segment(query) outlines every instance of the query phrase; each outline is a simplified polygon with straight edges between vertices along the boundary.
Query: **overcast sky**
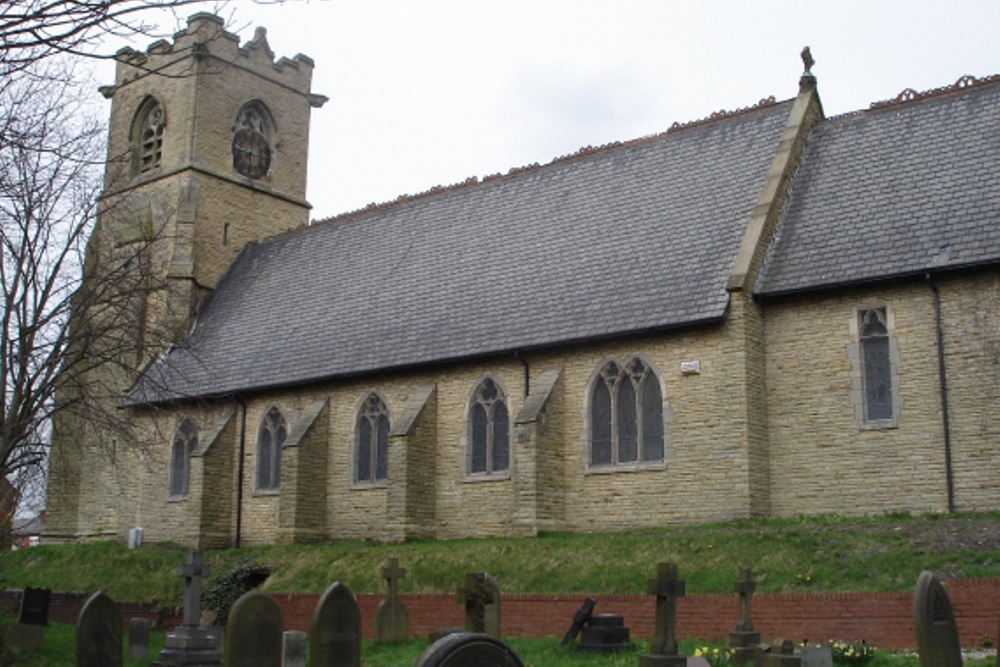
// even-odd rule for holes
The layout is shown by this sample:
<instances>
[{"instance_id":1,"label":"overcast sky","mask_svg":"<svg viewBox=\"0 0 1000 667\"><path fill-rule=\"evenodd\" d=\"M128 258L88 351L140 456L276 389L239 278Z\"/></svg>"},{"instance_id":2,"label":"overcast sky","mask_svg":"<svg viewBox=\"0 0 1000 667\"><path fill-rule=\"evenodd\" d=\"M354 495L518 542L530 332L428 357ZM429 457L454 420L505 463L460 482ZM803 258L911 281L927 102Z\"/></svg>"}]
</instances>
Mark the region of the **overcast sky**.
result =
<instances>
[{"instance_id":1,"label":"overcast sky","mask_svg":"<svg viewBox=\"0 0 1000 667\"><path fill-rule=\"evenodd\" d=\"M804 45L811 46L821 99L828 116L860 109L910 88L920 91L951 84L966 73L980 78L1000 72L1000 3L995 0L795 2L791 1L513 0L482 2L471 0L302 0L271 5L232 0L222 13L245 42L263 25L276 58L304 53L316 61L313 89L331 100L312 114L308 195L315 218L323 218L367 205L536 162L543 163L586 146L639 137L725 109L743 108L771 95L779 101L793 97L803 69L799 54ZM163 28L173 31L173 19L165 19Z\"/></svg>"}]
</instances>

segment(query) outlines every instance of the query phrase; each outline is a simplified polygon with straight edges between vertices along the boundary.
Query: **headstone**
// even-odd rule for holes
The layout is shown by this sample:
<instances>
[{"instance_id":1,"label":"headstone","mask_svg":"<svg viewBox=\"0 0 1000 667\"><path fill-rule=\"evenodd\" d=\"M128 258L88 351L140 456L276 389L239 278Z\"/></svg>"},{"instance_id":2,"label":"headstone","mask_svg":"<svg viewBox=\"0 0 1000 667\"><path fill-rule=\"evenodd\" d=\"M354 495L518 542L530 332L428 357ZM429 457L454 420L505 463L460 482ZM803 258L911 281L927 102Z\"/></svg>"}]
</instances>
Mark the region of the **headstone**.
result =
<instances>
[{"instance_id":1,"label":"headstone","mask_svg":"<svg viewBox=\"0 0 1000 667\"><path fill-rule=\"evenodd\" d=\"M659 563L657 570L657 578L648 581L648 593L656 596L655 637L651 642L650 653L639 657L639 667L686 667L687 656L678 652L675 630L676 626L676 604L679 597L685 596L685 582L678 579L676 563Z\"/></svg>"},{"instance_id":2,"label":"headstone","mask_svg":"<svg viewBox=\"0 0 1000 667\"><path fill-rule=\"evenodd\" d=\"M158 665L196 665L200 667L210 667L222 664L217 629L200 627L200 608L202 579L210 573L210 568L203 561L201 552L188 552L185 563L177 568L177 575L185 579L183 624L165 637L165 648L160 652Z\"/></svg>"},{"instance_id":3,"label":"headstone","mask_svg":"<svg viewBox=\"0 0 1000 667\"><path fill-rule=\"evenodd\" d=\"M760 643L760 632L755 632L751 618L751 600L757 584L752 580L750 567L739 567L740 578L734 585L734 590L739 596L739 618L735 632L730 633L729 639L730 655L730 662L737 665L746 664L753 661L756 646Z\"/></svg>"},{"instance_id":4,"label":"headstone","mask_svg":"<svg viewBox=\"0 0 1000 667\"><path fill-rule=\"evenodd\" d=\"M466 577L464 586L457 590L457 601L465 606L465 631L472 633L485 633L500 638L501 632L500 591L497 582L489 575L485 573L468 573Z\"/></svg>"},{"instance_id":5,"label":"headstone","mask_svg":"<svg viewBox=\"0 0 1000 667\"><path fill-rule=\"evenodd\" d=\"M634 644L630 643L629 629L624 626L624 621L622 616L611 614L591 614L586 625L583 629L580 642L577 647L579 651L588 652L613 653L634 648Z\"/></svg>"},{"instance_id":6,"label":"headstone","mask_svg":"<svg viewBox=\"0 0 1000 667\"><path fill-rule=\"evenodd\" d=\"M47 626L51 589L25 587L22 594L18 623L28 625Z\"/></svg>"},{"instance_id":7,"label":"headstone","mask_svg":"<svg viewBox=\"0 0 1000 667\"><path fill-rule=\"evenodd\" d=\"M444 637L430 645L421 655L413 667L497 667L523 667L523 663L510 647L497 637L481 633L456 633Z\"/></svg>"},{"instance_id":8,"label":"headstone","mask_svg":"<svg viewBox=\"0 0 1000 667\"><path fill-rule=\"evenodd\" d=\"M820 646L816 647L803 647L800 652L801 662L801 667L833 667L832 647L828 646Z\"/></svg>"},{"instance_id":9,"label":"headstone","mask_svg":"<svg viewBox=\"0 0 1000 667\"><path fill-rule=\"evenodd\" d=\"M308 635L304 632L298 631L285 631L283 634L283 661L281 667L306 667Z\"/></svg>"},{"instance_id":10,"label":"headstone","mask_svg":"<svg viewBox=\"0 0 1000 667\"><path fill-rule=\"evenodd\" d=\"M344 585L337 582L329 587L320 598L313 615L310 640L310 666L315 667L361 667L361 620L358 605L354 594Z\"/></svg>"},{"instance_id":11,"label":"headstone","mask_svg":"<svg viewBox=\"0 0 1000 667\"><path fill-rule=\"evenodd\" d=\"M151 623L149 619L143 618L131 618L129 622L128 647L128 660L134 661L146 659L148 654Z\"/></svg>"},{"instance_id":12,"label":"headstone","mask_svg":"<svg viewBox=\"0 0 1000 667\"><path fill-rule=\"evenodd\" d=\"M587 621L591 615L596 604L596 599L587 597L578 611L574 613L573 619L570 627L567 631L560 645L565 647L571 644L579 634Z\"/></svg>"},{"instance_id":13,"label":"headstone","mask_svg":"<svg viewBox=\"0 0 1000 667\"><path fill-rule=\"evenodd\" d=\"M790 640L777 638L774 641L767 651L758 650L755 662L761 667L801 667L801 655L795 652L794 643Z\"/></svg>"},{"instance_id":14,"label":"headstone","mask_svg":"<svg viewBox=\"0 0 1000 667\"><path fill-rule=\"evenodd\" d=\"M686 663L686 667L710 667L710 663L702 656L689 656Z\"/></svg>"},{"instance_id":15,"label":"headstone","mask_svg":"<svg viewBox=\"0 0 1000 667\"><path fill-rule=\"evenodd\" d=\"M81 610L76 626L75 654L77 667L121 667L123 663L123 639L121 615L117 606L105 593L99 591L88 599Z\"/></svg>"},{"instance_id":16,"label":"headstone","mask_svg":"<svg viewBox=\"0 0 1000 667\"><path fill-rule=\"evenodd\" d=\"M939 580L930 572L924 571L919 575L914 598L914 619L919 657L921 667L962 667L962 658L958 630L951 604L946 592Z\"/></svg>"},{"instance_id":17,"label":"headstone","mask_svg":"<svg viewBox=\"0 0 1000 667\"><path fill-rule=\"evenodd\" d=\"M226 633L224 654L226 667L274 667L280 665L282 657L283 629L281 611L276 602L268 595L259 591L251 591L239 598L230 611Z\"/></svg>"},{"instance_id":18,"label":"headstone","mask_svg":"<svg viewBox=\"0 0 1000 667\"><path fill-rule=\"evenodd\" d=\"M398 583L406 574L406 570L398 567L398 560L391 557L381 571L382 577L386 580L388 587L388 596L380 602L375 612L373 640L375 644L382 644L406 641L409 637L408 614L398 595Z\"/></svg>"}]
</instances>

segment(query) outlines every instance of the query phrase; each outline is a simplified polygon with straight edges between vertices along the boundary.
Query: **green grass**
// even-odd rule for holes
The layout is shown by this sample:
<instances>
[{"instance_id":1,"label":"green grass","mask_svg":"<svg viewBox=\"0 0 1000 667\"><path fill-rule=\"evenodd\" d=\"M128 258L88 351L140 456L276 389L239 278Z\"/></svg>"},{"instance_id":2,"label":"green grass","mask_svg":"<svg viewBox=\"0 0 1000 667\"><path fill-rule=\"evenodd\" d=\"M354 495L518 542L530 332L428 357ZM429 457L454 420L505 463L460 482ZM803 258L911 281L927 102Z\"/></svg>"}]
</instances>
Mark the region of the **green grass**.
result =
<instances>
[{"instance_id":1,"label":"green grass","mask_svg":"<svg viewBox=\"0 0 1000 667\"><path fill-rule=\"evenodd\" d=\"M853 520L832 516L805 519L747 520L720 524L599 534L547 534L535 539L471 539L383 544L364 541L337 541L323 544L257 547L209 552L206 557L215 578L245 560L274 570L263 590L282 593L321 592L333 581L342 581L356 593L381 593L386 590L379 571L387 558L394 555L408 572L400 587L402 593L451 593L467 571L487 571L499 581L504 593L569 594L642 594L659 561L676 562L690 593L730 593L740 565L752 566L759 592L911 591L920 572L926 568L945 578L1000 578L1000 514L949 517L896 515ZM180 602L183 582L173 573L184 557L184 550L174 545L146 545L131 551L111 542L33 548L2 555L2 587L41 586L63 591L105 591L114 599L173 605Z\"/></svg>"}]
</instances>

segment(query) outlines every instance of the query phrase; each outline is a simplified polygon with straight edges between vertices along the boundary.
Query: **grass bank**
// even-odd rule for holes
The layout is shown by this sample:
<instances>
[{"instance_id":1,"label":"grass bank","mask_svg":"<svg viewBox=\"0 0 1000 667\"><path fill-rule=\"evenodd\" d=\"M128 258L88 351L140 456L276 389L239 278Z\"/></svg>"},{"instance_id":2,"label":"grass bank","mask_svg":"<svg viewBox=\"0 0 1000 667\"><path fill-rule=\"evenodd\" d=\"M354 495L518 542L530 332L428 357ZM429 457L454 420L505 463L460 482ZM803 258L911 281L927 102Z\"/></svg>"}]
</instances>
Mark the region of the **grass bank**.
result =
<instances>
[{"instance_id":1,"label":"grass bank","mask_svg":"<svg viewBox=\"0 0 1000 667\"><path fill-rule=\"evenodd\" d=\"M356 593L384 593L379 571L386 559L395 555L408 573L400 585L400 592L451 593L467 571L488 571L499 580L504 593L641 594L659 561L676 562L690 593L730 593L740 564L752 566L759 592L911 591L920 572L926 568L945 578L1000 578L1000 514L956 516L923 516L895 515L863 519L847 519L835 516L782 520L751 520L709 525L595 534L548 534L535 539L473 539L442 541L416 541L388 545L363 541L337 541L323 544L258 547L213 551L205 555L214 572L208 583L244 561L267 567L273 572L262 589L275 593L322 592L332 581L343 581ZM45 546L1 555L0 585L7 587L39 586L65 591L105 591L115 599L178 605L183 587L173 571L183 561L184 549L169 545L145 545L133 551L109 542L73 545Z\"/></svg>"}]
</instances>

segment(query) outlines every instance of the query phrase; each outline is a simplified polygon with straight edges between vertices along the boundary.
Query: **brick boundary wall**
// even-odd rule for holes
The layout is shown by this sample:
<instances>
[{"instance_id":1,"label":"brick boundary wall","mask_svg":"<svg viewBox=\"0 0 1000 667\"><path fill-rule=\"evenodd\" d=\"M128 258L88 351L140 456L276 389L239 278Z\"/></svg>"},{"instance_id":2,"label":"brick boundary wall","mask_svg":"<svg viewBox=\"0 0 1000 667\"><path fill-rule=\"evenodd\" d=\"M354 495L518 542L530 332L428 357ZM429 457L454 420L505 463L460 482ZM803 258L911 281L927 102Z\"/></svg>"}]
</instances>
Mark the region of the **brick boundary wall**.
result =
<instances>
[{"instance_id":1,"label":"brick boundary wall","mask_svg":"<svg viewBox=\"0 0 1000 667\"><path fill-rule=\"evenodd\" d=\"M885 649L912 649L916 647L913 619L913 594L909 592L884 593L778 594L756 594L752 601L752 621L765 642L780 636L795 641L824 642L831 639L866 642ZM572 614L582 605L585 595L506 595L502 597L502 634L512 637L562 636L570 625ZM954 610L963 647L978 647L981 636L989 635L997 642L1000 622L1000 579L947 580L946 589ZM736 626L739 602L736 595L692 595L678 601L678 636L723 641ZM422 637L437 628L463 626L463 611L453 596L444 594L405 594L400 596L409 613L411 634ZM634 637L651 638L653 631L655 608L653 597L633 595L595 595L595 612L620 614ZM308 631L319 594L277 594L273 596L281 608L286 629ZM149 618L160 628L173 628L182 618L181 609L125 602L119 604L125 626L130 618L138 616ZM59 622L74 623L87 596L82 593L52 593L49 619ZM375 609L384 595L358 594L364 637L371 637ZM20 591L7 590L0 593L0 607L16 617Z\"/></svg>"}]
</instances>

